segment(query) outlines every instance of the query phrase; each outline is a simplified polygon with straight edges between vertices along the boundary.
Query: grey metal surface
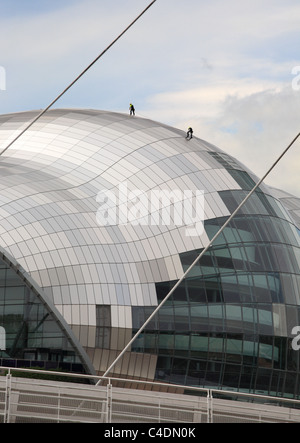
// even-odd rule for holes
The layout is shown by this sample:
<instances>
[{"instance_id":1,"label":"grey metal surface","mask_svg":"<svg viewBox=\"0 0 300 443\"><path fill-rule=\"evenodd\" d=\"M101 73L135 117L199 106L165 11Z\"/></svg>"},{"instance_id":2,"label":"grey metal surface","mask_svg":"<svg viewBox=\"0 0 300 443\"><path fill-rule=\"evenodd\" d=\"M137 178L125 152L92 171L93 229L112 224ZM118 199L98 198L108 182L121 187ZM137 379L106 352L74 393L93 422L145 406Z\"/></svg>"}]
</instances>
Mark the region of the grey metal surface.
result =
<instances>
[{"instance_id":1,"label":"grey metal surface","mask_svg":"<svg viewBox=\"0 0 300 443\"><path fill-rule=\"evenodd\" d=\"M241 186L225 168L229 164L234 169L239 167L239 163L216 147L196 137L188 143L182 131L150 120L104 111L66 109L49 111L0 157L0 227L1 247L19 263L60 313L87 352L96 371L105 371L108 365L125 346L132 334L132 306L157 306L156 283L176 280L182 276L183 270L179 254L204 247L210 242L205 231L200 236L186 237L185 232L187 225L177 226L172 219L170 225L119 224L108 226L99 226L96 216L100 206L99 193L104 190L118 194L120 183L126 184L128 191L142 190L146 193L154 190L204 190L205 202L203 221L228 216L230 212L218 192L240 190ZM38 112L26 112L0 116L0 149L6 146ZM156 366L156 355L136 354L117 368L118 373L153 378ZM99 306L111 306L110 327L113 331L110 349L104 349L98 344L106 338L97 336L97 310ZM122 201L117 208L122 210Z\"/></svg>"}]
</instances>

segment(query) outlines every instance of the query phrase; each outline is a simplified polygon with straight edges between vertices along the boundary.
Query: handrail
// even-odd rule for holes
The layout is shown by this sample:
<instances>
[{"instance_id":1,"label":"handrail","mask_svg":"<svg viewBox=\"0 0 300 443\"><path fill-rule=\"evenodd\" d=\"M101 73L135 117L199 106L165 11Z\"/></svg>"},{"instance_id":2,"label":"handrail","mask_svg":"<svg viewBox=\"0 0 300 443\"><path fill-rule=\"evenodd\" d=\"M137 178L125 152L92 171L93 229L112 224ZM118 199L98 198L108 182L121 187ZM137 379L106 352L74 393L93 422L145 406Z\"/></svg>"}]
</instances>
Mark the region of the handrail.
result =
<instances>
[{"instance_id":1,"label":"handrail","mask_svg":"<svg viewBox=\"0 0 300 443\"><path fill-rule=\"evenodd\" d=\"M266 400L272 402L279 402L283 405L288 403L300 406L300 400L292 398L243 392L227 389L222 389L205 387L189 386L146 380L142 380L113 377L106 377L89 374L67 373L65 372L41 370L26 368L22 368L6 367L0 366L0 371L7 371L10 376L12 372L24 372L56 376L72 378L89 379L100 381L107 381L109 386L114 382L120 382L126 384L134 383L136 385L145 385L149 387L158 388L180 390L184 390L184 394L188 396L188 391L192 391L194 396L196 392L207 395L208 398L213 394L228 396L242 397L255 400ZM97 385L92 386L97 389L105 389L104 385ZM126 387L121 388L122 389L134 390L132 388ZM60 381L55 381L58 383L65 383ZM84 385L84 389L86 389L87 385ZM51 382L56 380L47 380ZM38 381L41 379L36 379L34 380ZM147 390L143 392L146 394Z\"/></svg>"}]
</instances>

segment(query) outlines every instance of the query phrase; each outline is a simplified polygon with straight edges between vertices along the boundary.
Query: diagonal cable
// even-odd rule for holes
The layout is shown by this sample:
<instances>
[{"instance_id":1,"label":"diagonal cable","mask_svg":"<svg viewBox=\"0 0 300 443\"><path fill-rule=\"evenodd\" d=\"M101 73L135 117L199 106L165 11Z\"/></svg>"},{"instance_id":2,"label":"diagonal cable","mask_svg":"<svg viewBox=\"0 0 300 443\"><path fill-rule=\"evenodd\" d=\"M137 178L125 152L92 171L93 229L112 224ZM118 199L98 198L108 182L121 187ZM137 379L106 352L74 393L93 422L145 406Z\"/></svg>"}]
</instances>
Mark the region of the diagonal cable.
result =
<instances>
[{"instance_id":1,"label":"diagonal cable","mask_svg":"<svg viewBox=\"0 0 300 443\"><path fill-rule=\"evenodd\" d=\"M214 236L209 243L189 267L182 276L176 283L166 296L156 308L146 321L141 327L119 355L113 362L106 371L103 375L103 377L106 377L136 339L143 331L148 324L160 309L166 302L182 282L193 268L196 264L208 250L230 222L234 218L237 213L245 204L256 190L263 182L283 157L289 150L299 137L300 132L277 159L271 167L263 177L253 188L240 204L230 216L224 224L220 229ZM100 379L96 385L100 384L102 380Z\"/></svg>"},{"instance_id":2,"label":"diagonal cable","mask_svg":"<svg viewBox=\"0 0 300 443\"><path fill-rule=\"evenodd\" d=\"M8 145L4 148L0 154L1 155L10 147L38 120L73 86L101 57L129 30L145 13L157 0L153 0L131 23L130 25L126 27L118 37L103 51L68 85L52 102L33 119Z\"/></svg>"}]
</instances>

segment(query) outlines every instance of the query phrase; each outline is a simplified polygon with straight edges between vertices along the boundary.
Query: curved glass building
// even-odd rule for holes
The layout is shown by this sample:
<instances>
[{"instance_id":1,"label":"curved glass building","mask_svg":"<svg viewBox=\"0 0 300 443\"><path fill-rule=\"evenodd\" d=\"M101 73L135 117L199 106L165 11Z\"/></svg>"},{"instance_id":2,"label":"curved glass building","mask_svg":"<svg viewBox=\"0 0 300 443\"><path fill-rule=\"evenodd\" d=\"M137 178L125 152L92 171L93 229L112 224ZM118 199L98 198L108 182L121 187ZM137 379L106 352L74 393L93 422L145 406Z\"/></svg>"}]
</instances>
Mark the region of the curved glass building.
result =
<instances>
[{"instance_id":1,"label":"curved glass building","mask_svg":"<svg viewBox=\"0 0 300 443\"><path fill-rule=\"evenodd\" d=\"M50 110L0 157L0 273L0 345L0 365L51 367L55 364L67 370L104 373L140 327L204 248L257 181L252 172L218 148L196 137L187 142L183 131L149 120L102 110ZM296 328L300 323L300 200L281 191L262 185L243 207L144 330L112 371L111 375L184 384L299 398L299 355ZM37 111L0 116L0 135L1 151L36 116ZM195 207L201 211L201 223L195 218Z\"/></svg>"}]
</instances>

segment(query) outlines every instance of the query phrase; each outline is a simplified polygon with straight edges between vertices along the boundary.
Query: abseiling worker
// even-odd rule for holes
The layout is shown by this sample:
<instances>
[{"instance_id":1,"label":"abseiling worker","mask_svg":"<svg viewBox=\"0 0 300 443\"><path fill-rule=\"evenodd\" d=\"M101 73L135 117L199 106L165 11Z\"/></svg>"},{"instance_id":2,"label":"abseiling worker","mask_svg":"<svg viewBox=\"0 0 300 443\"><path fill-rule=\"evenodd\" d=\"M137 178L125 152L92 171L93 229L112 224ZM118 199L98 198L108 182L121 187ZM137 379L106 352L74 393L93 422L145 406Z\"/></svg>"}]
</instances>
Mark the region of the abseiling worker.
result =
<instances>
[{"instance_id":1,"label":"abseiling worker","mask_svg":"<svg viewBox=\"0 0 300 443\"><path fill-rule=\"evenodd\" d=\"M193 129L190 127L189 126L187 133L186 139L190 140L191 139L193 138Z\"/></svg>"},{"instance_id":2,"label":"abseiling worker","mask_svg":"<svg viewBox=\"0 0 300 443\"><path fill-rule=\"evenodd\" d=\"M135 115L135 110L134 105L130 103L129 107L130 113L130 115Z\"/></svg>"}]
</instances>

